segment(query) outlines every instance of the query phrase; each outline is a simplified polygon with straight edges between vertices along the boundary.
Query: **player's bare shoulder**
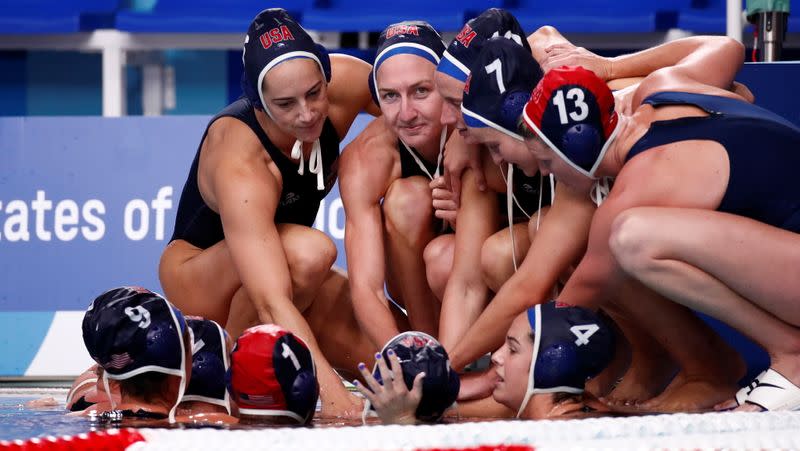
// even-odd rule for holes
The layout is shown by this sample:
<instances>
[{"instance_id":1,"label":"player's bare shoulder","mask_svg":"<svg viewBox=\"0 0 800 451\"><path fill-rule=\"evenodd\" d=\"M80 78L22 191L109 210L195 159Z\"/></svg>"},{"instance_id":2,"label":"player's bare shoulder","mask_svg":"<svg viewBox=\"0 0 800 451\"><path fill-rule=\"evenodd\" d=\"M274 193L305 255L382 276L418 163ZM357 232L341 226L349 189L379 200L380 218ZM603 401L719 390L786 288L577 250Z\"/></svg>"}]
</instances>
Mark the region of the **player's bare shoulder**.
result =
<instances>
[{"instance_id":1,"label":"player's bare shoulder","mask_svg":"<svg viewBox=\"0 0 800 451\"><path fill-rule=\"evenodd\" d=\"M357 113L364 110L374 115L380 112L374 104L368 86L369 78L372 66L364 61L349 55L339 54L331 54L331 78L328 88L328 97L332 111L342 110L351 113Z\"/></svg>"},{"instance_id":2,"label":"player's bare shoulder","mask_svg":"<svg viewBox=\"0 0 800 451\"><path fill-rule=\"evenodd\" d=\"M219 153L226 153L228 158L234 155L238 157L244 157L249 154L258 153L263 147L256 134L252 131L248 125L241 121L231 117L222 117L213 122L209 128L204 141L201 159L215 159Z\"/></svg>"},{"instance_id":3,"label":"player's bare shoulder","mask_svg":"<svg viewBox=\"0 0 800 451\"><path fill-rule=\"evenodd\" d=\"M347 166L356 165L365 165L375 169L382 168L392 164L400 159L397 150L397 137L387 125L381 116L372 120L356 138L346 146L342 153L342 161L339 169L344 171Z\"/></svg>"}]
</instances>

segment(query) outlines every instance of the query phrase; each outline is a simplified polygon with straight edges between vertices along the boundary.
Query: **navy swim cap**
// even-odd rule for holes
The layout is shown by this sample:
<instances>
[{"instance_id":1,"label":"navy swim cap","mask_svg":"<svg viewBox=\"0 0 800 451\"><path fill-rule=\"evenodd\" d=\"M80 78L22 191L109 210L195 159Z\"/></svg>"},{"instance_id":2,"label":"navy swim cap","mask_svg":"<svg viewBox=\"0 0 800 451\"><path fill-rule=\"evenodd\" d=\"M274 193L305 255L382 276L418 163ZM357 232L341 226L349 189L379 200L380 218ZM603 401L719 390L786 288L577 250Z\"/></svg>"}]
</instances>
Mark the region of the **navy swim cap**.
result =
<instances>
[{"instance_id":1,"label":"navy swim cap","mask_svg":"<svg viewBox=\"0 0 800 451\"><path fill-rule=\"evenodd\" d=\"M183 334L187 327L181 312L160 295L139 287L120 287L108 291L97 297L86 311L82 325L84 342L91 357L103 368L110 379L121 380L150 371L183 377L184 373L184 345Z\"/></svg>"},{"instance_id":2,"label":"navy swim cap","mask_svg":"<svg viewBox=\"0 0 800 451\"><path fill-rule=\"evenodd\" d=\"M286 10L279 8L262 10L254 19L248 29L244 44L242 58L244 69L241 84L244 93L253 105L266 111L261 88L263 79L268 71L280 63L289 59L300 58L307 58L316 61L327 82L331 77L331 69L329 57L324 47L315 43L305 30L290 16Z\"/></svg>"},{"instance_id":3,"label":"navy swim cap","mask_svg":"<svg viewBox=\"0 0 800 451\"><path fill-rule=\"evenodd\" d=\"M485 42L494 37L501 37L513 40L523 47L530 53L531 49L524 31L515 17L506 10L495 8L490 8L466 23L462 29L448 46L439 65L437 70L465 83L471 67L477 59L480 52Z\"/></svg>"},{"instance_id":4,"label":"navy swim cap","mask_svg":"<svg viewBox=\"0 0 800 451\"><path fill-rule=\"evenodd\" d=\"M613 357L615 349L615 338L613 330L601 316L589 309L551 301L544 304L537 305L527 310L528 319L534 335L532 357L526 394L517 416L521 414L533 394L562 392L579 394L583 393L586 380L595 376L606 367Z\"/></svg>"},{"instance_id":5,"label":"navy swim cap","mask_svg":"<svg viewBox=\"0 0 800 451\"><path fill-rule=\"evenodd\" d=\"M227 335L223 328L216 322L198 317L187 317L187 324L193 333L192 360L192 371L190 380L182 401L200 401L222 406L231 414L230 402L225 379L229 364L229 359L226 339Z\"/></svg>"},{"instance_id":6,"label":"navy swim cap","mask_svg":"<svg viewBox=\"0 0 800 451\"><path fill-rule=\"evenodd\" d=\"M420 372L424 372L425 376L422 382L422 397L416 411L416 417L420 420L428 422L438 421L449 407L455 402L460 388L460 379L457 373L451 369L448 355L442 345L433 337L422 332L414 331L409 331L400 334L391 339L383 348L381 352L389 367L391 367L387 352L390 348L395 353L399 360L402 368L403 378L409 390L412 388L414 379ZM377 366L373 372L374 377L382 384Z\"/></svg>"},{"instance_id":7,"label":"navy swim cap","mask_svg":"<svg viewBox=\"0 0 800 451\"><path fill-rule=\"evenodd\" d=\"M529 51L512 40L499 37L486 41L478 58L471 68L471 72L464 89L463 102L461 108L465 122L468 126L477 128L490 127L522 141L522 137L516 132L517 124L530 97L531 92L543 75L542 70Z\"/></svg>"},{"instance_id":8,"label":"navy swim cap","mask_svg":"<svg viewBox=\"0 0 800 451\"><path fill-rule=\"evenodd\" d=\"M370 91L376 104L380 105L377 89L377 72L381 64L393 56L400 54L413 54L421 57L429 61L435 66L439 65L445 47L440 35L431 25L424 21L405 21L388 26L379 36L376 57L374 61L371 76L369 80Z\"/></svg>"},{"instance_id":9,"label":"navy swim cap","mask_svg":"<svg viewBox=\"0 0 800 451\"><path fill-rule=\"evenodd\" d=\"M119 287L103 293L94 300L85 313L82 325L83 339L90 356L104 369L103 382L113 409L115 404L110 394L108 379L123 380L145 373L154 372L180 377L180 383L175 404L169 411L169 422L175 422L175 410L182 397L186 385L184 332L191 334L180 311L160 295L139 287Z\"/></svg>"}]
</instances>

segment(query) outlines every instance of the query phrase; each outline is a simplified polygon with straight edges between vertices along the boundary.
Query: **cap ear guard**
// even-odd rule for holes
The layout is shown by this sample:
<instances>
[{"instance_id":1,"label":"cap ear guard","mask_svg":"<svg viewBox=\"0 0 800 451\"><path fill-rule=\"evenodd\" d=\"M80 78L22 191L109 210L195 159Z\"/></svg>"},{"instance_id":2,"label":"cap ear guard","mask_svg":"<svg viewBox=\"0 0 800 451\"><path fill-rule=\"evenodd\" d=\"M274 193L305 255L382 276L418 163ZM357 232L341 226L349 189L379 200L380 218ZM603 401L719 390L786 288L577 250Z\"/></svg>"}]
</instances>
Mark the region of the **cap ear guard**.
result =
<instances>
[{"instance_id":1,"label":"cap ear guard","mask_svg":"<svg viewBox=\"0 0 800 451\"><path fill-rule=\"evenodd\" d=\"M305 369L299 372L295 378L293 383L286 395L288 404L291 410L305 417L305 423L309 423L313 419L319 395L319 386L316 376L313 371Z\"/></svg>"},{"instance_id":2,"label":"cap ear guard","mask_svg":"<svg viewBox=\"0 0 800 451\"><path fill-rule=\"evenodd\" d=\"M260 110L264 111L264 107L261 102L259 94L254 90L253 85L249 80L246 72L243 72L241 76L240 82L240 86L243 92L243 94L251 103L254 107Z\"/></svg>"},{"instance_id":3,"label":"cap ear guard","mask_svg":"<svg viewBox=\"0 0 800 451\"><path fill-rule=\"evenodd\" d=\"M193 333L192 344L192 374L182 401L200 401L224 407L230 415L230 400L226 385L225 374L229 368L226 338L226 332L216 322L192 316L186 324Z\"/></svg>"},{"instance_id":4,"label":"cap ear guard","mask_svg":"<svg viewBox=\"0 0 800 451\"><path fill-rule=\"evenodd\" d=\"M278 340L282 347L286 346L283 354L274 354L276 375L282 387L288 410L296 414L299 418L303 419L302 423L307 424L313 419L319 394L319 385L316 376L316 369L310 352L302 340L293 335L286 334ZM285 374L291 377L292 372L294 376L287 382L280 374ZM291 352L292 356L288 356L287 349Z\"/></svg>"},{"instance_id":5,"label":"cap ear guard","mask_svg":"<svg viewBox=\"0 0 800 451\"><path fill-rule=\"evenodd\" d=\"M504 97L500 112L501 125L509 130L509 131L516 132L518 122L526 104L530 98L530 93L528 92L515 91L509 93Z\"/></svg>"},{"instance_id":6,"label":"cap ear guard","mask_svg":"<svg viewBox=\"0 0 800 451\"><path fill-rule=\"evenodd\" d=\"M330 83L332 76L332 68L331 63L330 56L326 48L322 45L318 43L315 43L316 51L317 56L322 67L323 74L325 78L326 82Z\"/></svg>"},{"instance_id":7,"label":"cap ear guard","mask_svg":"<svg viewBox=\"0 0 800 451\"><path fill-rule=\"evenodd\" d=\"M597 157L597 149L602 148L603 144L601 132L596 127L591 124L583 123L579 123L570 127L563 135L560 148L569 150L573 162L583 168L592 168Z\"/></svg>"}]
</instances>

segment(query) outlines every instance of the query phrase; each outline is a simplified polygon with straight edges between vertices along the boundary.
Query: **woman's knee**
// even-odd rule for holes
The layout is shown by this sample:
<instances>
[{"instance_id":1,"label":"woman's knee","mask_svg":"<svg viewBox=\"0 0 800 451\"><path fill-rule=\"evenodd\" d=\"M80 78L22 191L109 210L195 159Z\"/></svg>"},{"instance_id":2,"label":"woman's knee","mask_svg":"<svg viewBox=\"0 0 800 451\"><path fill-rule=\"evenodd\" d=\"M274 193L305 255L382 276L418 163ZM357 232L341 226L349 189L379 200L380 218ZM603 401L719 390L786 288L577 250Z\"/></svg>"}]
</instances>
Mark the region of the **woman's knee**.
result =
<instances>
[{"instance_id":1,"label":"woman's knee","mask_svg":"<svg viewBox=\"0 0 800 451\"><path fill-rule=\"evenodd\" d=\"M510 244L499 235L492 235L483 244L481 250L481 267L483 278L486 283L493 291L497 291L504 282L508 276L509 268L513 267Z\"/></svg>"},{"instance_id":2,"label":"woman's knee","mask_svg":"<svg viewBox=\"0 0 800 451\"><path fill-rule=\"evenodd\" d=\"M656 245L654 241L654 236L657 226L648 215L646 210L634 208L620 213L612 224L609 239L609 247L612 254L620 266L628 273L633 273L651 268L656 258Z\"/></svg>"},{"instance_id":3,"label":"woman's knee","mask_svg":"<svg viewBox=\"0 0 800 451\"><path fill-rule=\"evenodd\" d=\"M384 198L382 207L388 231L407 236L415 236L425 230L429 230L433 215L432 201L430 189L424 179L420 177L412 177L403 179L397 179L390 185Z\"/></svg>"},{"instance_id":4,"label":"woman's knee","mask_svg":"<svg viewBox=\"0 0 800 451\"><path fill-rule=\"evenodd\" d=\"M423 255L423 259L425 263L427 282L437 297L441 298L447 283L451 270L453 262L453 242L452 235L443 235L431 241L425 248Z\"/></svg>"},{"instance_id":5,"label":"woman's knee","mask_svg":"<svg viewBox=\"0 0 800 451\"><path fill-rule=\"evenodd\" d=\"M322 274L327 274L337 257L337 250L335 245L331 239L323 233L315 229L309 228L305 228L301 236L296 237L288 246L284 242L284 247L286 254L289 267L293 279L298 280L302 280L308 277L317 277Z\"/></svg>"}]
</instances>

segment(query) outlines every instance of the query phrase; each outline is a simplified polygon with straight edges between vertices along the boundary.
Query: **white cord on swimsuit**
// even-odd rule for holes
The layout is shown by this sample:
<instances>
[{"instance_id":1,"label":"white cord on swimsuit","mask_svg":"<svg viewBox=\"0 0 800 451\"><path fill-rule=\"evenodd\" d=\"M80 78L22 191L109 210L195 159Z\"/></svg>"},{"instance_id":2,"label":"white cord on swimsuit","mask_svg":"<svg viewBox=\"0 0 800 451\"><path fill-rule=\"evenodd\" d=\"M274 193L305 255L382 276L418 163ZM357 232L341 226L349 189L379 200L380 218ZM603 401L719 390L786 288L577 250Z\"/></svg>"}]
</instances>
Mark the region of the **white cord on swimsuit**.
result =
<instances>
[{"instance_id":1,"label":"white cord on swimsuit","mask_svg":"<svg viewBox=\"0 0 800 451\"><path fill-rule=\"evenodd\" d=\"M520 204L513 192L513 171L514 167L512 163L508 163L508 176L503 174L502 167L498 166L501 174L506 183L507 214L511 241L511 250L513 267L516 273L518 267L515 250L515 238L513 224L513 205L515 204L529 220L531 217ZM540 176L539 195L539 199L537 212L541 211L543 198L543 180ZM551 197L551 204L553 203L555 190L554 185L554 179L552 174L550 175ZM538 233L541 215L537 214L536 230Z\"/></svg>"},{"instance_id":2,"label":"white cord on swimsuit","mask_svg":"<svg viewBox=\"0 0 800 451\"><path fill-rule=\"evenodd\" d=\"M447 137L447 127L444 127L441 134L436 168L434 173L432 176L424 164L416 153L412 151L410 147L400 139L400 141L409 154L413 157L415 161L423 172L432 180L440 175L440 168L443 157L443 151L444 147Z\"/></svg>"},{"instance_id":3,"label":"white cord on swimsuit","mask_svg":"<svg viewBox=\"0 0 800 451\"><path fill-rule=\"evenodd\" d=\"M590 194L591 200L599 207L609 195L611 182L613 181L613 177L601 177L596 181L592 187Z\"/></svg>"},{"instance_id":4,"label":"white cord on swimsuit","mask_svg":"<svg viewBox=\"0 0 800 451\"><path fill-rule=\"evenodd\" d=\"M317 176L317 190L321 191L325 189L321 145L319 139L316 139L313 143L308 165L309 171ZM298 160L299 159L298 171L296 172L300 175L304 175L304 165L303 142L299 140L296 140L291 151L291 158Z\"/></svg>"}]
</instances>

